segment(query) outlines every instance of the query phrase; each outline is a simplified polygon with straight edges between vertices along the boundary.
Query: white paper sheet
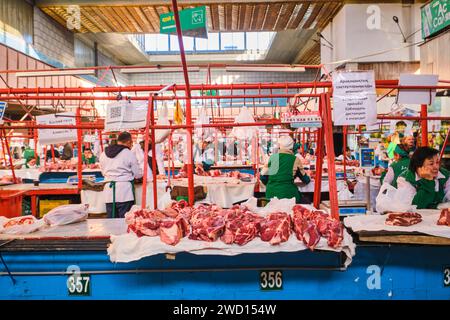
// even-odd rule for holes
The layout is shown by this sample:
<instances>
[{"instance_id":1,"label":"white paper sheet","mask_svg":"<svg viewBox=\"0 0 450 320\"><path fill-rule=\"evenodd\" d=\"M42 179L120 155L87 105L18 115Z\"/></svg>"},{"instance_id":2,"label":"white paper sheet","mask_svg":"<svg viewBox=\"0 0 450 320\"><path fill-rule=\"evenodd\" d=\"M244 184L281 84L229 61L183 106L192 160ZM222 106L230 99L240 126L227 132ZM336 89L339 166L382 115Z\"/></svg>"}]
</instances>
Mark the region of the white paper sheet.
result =
<instances>
[{"instance_id":1,"label":"white paper sheet","mask_svg":"<svg viewBox=\"0 0 450 320\"><path fill-rule=\"evenodd\" d=\"M279 245L273 246L267 242L263 242L260 238L256 238L245 245L241 246L235 244L231 245L226 244L219 240L214 242L197 241L184 238L175 246L171 246L162 242L159 237L143 237L139 238L133 233L116 236L111 236L111 244L108 248L108 254L112 262L122 262L124 263L139 260L145 257L165 253L172 253L187 252L200 255L226 255L231 256L248 253L265 253L288 252L295 252L308 249L301 241L297 240L296 236L292 233L288 241ZM344 238L342 246L336 249L329 247L325 238L321 238L315 250L322 250L338 252L344 252L347 258L344 264L346 268L350 264L355 253L355 246L350 235L344 230Z\"/></svg>"},{"instance_id":2,"label":"white paper sheet","mask_svg":"<svg viewBox=\"0 0 450 320\"><path fill-rule=\"evenodd\" d=\"M355 232L363 232L361 231L374 232L387 231L396 232L417 233L417 232L429 235L441 237L450 238L450 227L437 225L437 222L440 216L440 210L417 210L422 216L422 222L408 227L386 225L385 222L388 215L370 215L346 217L344 220L344 225L350 228Z\"/></svg>"}]
</instances>

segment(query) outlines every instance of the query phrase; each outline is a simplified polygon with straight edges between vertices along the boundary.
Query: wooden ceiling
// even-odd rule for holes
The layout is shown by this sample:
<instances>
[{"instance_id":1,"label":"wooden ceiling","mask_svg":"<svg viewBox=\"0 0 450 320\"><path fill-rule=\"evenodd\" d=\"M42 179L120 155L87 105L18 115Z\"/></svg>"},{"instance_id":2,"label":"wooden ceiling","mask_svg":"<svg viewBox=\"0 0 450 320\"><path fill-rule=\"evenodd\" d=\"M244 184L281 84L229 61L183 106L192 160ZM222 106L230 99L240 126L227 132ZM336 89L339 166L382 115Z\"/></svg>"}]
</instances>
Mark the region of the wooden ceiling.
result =
<instances>
[{"instance_id":1,"label":"wooden ceiling","mask_svg":"<svg viewBox=\"0 0 450 320\"><path fill-rule=\"evenodd\" d=\"M276 2L272 0L263 0L240 3L232 2L195 3L195 6L207 5L207 21L209 31L217 32L240 31L280 31L290 29L322 29L339 10L343 4L343 1L300 1ZM147 5L143 4L129 5L80 5L81 23L81 28L74 31L84 33L159 33L159 15L171 11L170 1L167 1L168 5ZM41 5L40 8L59 23L66 27L69 16L66 5ZM179 6L179 10L194 7L194 5Z\"/></svg>"}]
</instances>

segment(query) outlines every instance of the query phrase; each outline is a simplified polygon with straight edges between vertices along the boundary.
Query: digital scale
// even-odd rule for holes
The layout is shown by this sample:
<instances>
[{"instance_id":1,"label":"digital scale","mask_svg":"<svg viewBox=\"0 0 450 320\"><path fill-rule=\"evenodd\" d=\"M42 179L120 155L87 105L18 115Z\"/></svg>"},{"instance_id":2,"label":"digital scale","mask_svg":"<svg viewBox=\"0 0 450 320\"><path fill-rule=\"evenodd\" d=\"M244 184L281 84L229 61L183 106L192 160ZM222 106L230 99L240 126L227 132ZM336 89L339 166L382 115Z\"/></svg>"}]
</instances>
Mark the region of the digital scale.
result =
<instances>
[{"instance_id":1,"label":"digital scale","mask_svg":"<svg viewBox=\"0 0 450 320\"><path fill-rule=\"evenodd\" d=\"M367 203L363 201L355 200L342 200L338 202L339 204L339 214L340 216L361 215L365 215L367 212ZM322 201L320 205L320 209L330 210L330 201Z\"/></svg>"},{"instance_id":2,"label":"digital scale","mask_svg":"<svg viewBox=\"0 0 450 320\"><path fill-rule=\"evenodd\" d=\"M78 184L78 176L74 175L76 176L69 176L67 180L67 184L73 185ZM92 182L96 182L96 176L94 175L82 175L82 180L88 180Z\"/></svg>"}]
</instances>

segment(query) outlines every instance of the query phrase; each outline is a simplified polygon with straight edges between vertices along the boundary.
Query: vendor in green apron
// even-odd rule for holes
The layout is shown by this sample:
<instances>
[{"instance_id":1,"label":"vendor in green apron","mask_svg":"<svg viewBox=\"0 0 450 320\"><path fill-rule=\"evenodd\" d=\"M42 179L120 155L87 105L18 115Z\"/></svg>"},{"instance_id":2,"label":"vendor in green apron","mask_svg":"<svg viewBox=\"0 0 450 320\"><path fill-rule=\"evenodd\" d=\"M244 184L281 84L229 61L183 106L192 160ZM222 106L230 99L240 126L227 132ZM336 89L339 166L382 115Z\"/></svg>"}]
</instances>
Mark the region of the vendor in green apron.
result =
<instances>
[{"instance_id":1,"label":"vendor in green apron","mask_svg":"<svg viewBox=\"0 0 450 320\"><path fill-rule=\"evenodd\" d=\"M282 136L279 140L279 152L270 156L268 163L264 167L261 172L261 180L266 186L266 198L272 198L276 197L280 199L287 198L295 198L297 203L305 202L294 182L295 177L299 177L303 183L307 184L311 181L309 177L305 172L301 160L293 154L293 150L294 142L292 138L288 136Z\"/></svg>"},{"instance_id":2,"label":"vendor in green apron","mask_svg":"<svg viewBox=\"0 0 450 320\"><path fill-rule=\"evenodd\" d=\"M29 168L37 166L40 164L40 160L39 157L35 157L35 153L33 149L32 149L28 146L26 146L24 151L23 153L23 157L25 161L25 168Z\"/></svg>"},{"instance_id":3,"label":"vendor in green apron","mask_svg":"<svg viewBox=\"0 0 450 320\"><path fill-rule=\"evenodd\" d=\"M380 180L381 184L387 183L397 188L397 179L404 171L408 169L410 162L410 156L415 147L415 140L413 136L407 136L402 139L400 144L396 146L394 153L394 161L389 167L387 173L383 173Z\"/></svg>"},{"instance_id":4,"label":"vendor in green apron","mask_svg":"<svg viewBox=\"0 0 450 320\"><path fill-rule=\"evenodd\" d=\"M130 150L133 144L131 134L127 132L123 132L119 134L116 144L106 147L104 152L100 155L100 168L106 182L103 192L104 201L106 204L106 210L109 218L123 218L125 214L129 211L135 202L133 181L142 177L143 173L139 166L138 162L134 153Z\"/></svg>"},{"instance_id":5,"label":"vendor in green apron","mask_svg":"<svg viewBox=\"0 0 450 320\"><path fill-rule=\"evenodd\" d=\"M83 152L82 160L83 164L95 164L96 162L96 158L93 154L91 149L89 148L85 148Z\"/></svg>"},{"instance_id":6,"label":"vendor in green apron","mask_svg":"<svg viewBox=\"0 0 450 320\"><path fill-rule=\"evenodd\" d=\"M402 173L398 179L398 189L405 203L409 204L416 205L418 209L436 209L439 204L450 200L450 174L445 168L440 168L439 151L429 147L419 147L414 153L411 158L408 170Z\"/></svg>"}]
</instances>

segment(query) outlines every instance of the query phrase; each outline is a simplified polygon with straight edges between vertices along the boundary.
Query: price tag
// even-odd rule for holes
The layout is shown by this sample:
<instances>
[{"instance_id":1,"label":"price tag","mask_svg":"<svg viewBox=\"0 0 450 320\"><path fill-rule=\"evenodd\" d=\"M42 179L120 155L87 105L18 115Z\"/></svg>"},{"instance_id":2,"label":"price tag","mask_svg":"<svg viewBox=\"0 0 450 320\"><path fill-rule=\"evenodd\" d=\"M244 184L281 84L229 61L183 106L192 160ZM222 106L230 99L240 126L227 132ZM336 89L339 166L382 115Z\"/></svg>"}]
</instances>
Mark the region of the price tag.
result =
<instances>
[{"instance_id":1,"label":"price tag","mask_svg":"<svg viewBox=\"0 0 450 320\"><path fill-rule=\"evenodd\" d=\"M67 284L68 292L69 296L90 296L91 294L91 282L90 275L86 274L79 274L75 273L75 274L69 276L67 280Z\"/></svg>"},{"instance_id":2,"label":"price tag","mask_svg":"<svg viewBox=\"0 0 450 320\"><path fill-rule=\"evenodd\" d=\"M446 266L448 267L444 267L444 286L446 287L450 287L450 266Z\"/></svg>"},{"instance_id":3,"label":"price tag","mask_svg":"<svg viewBox=\"0 0 450 320\"><path fill-rule=\"evenodd\" d=\"M283 275L281 270L270 270L266 271L261 271L260 274L260 289L265 291L274 290L282 290L283 288Z\"/></svg>"}]
</instances>

